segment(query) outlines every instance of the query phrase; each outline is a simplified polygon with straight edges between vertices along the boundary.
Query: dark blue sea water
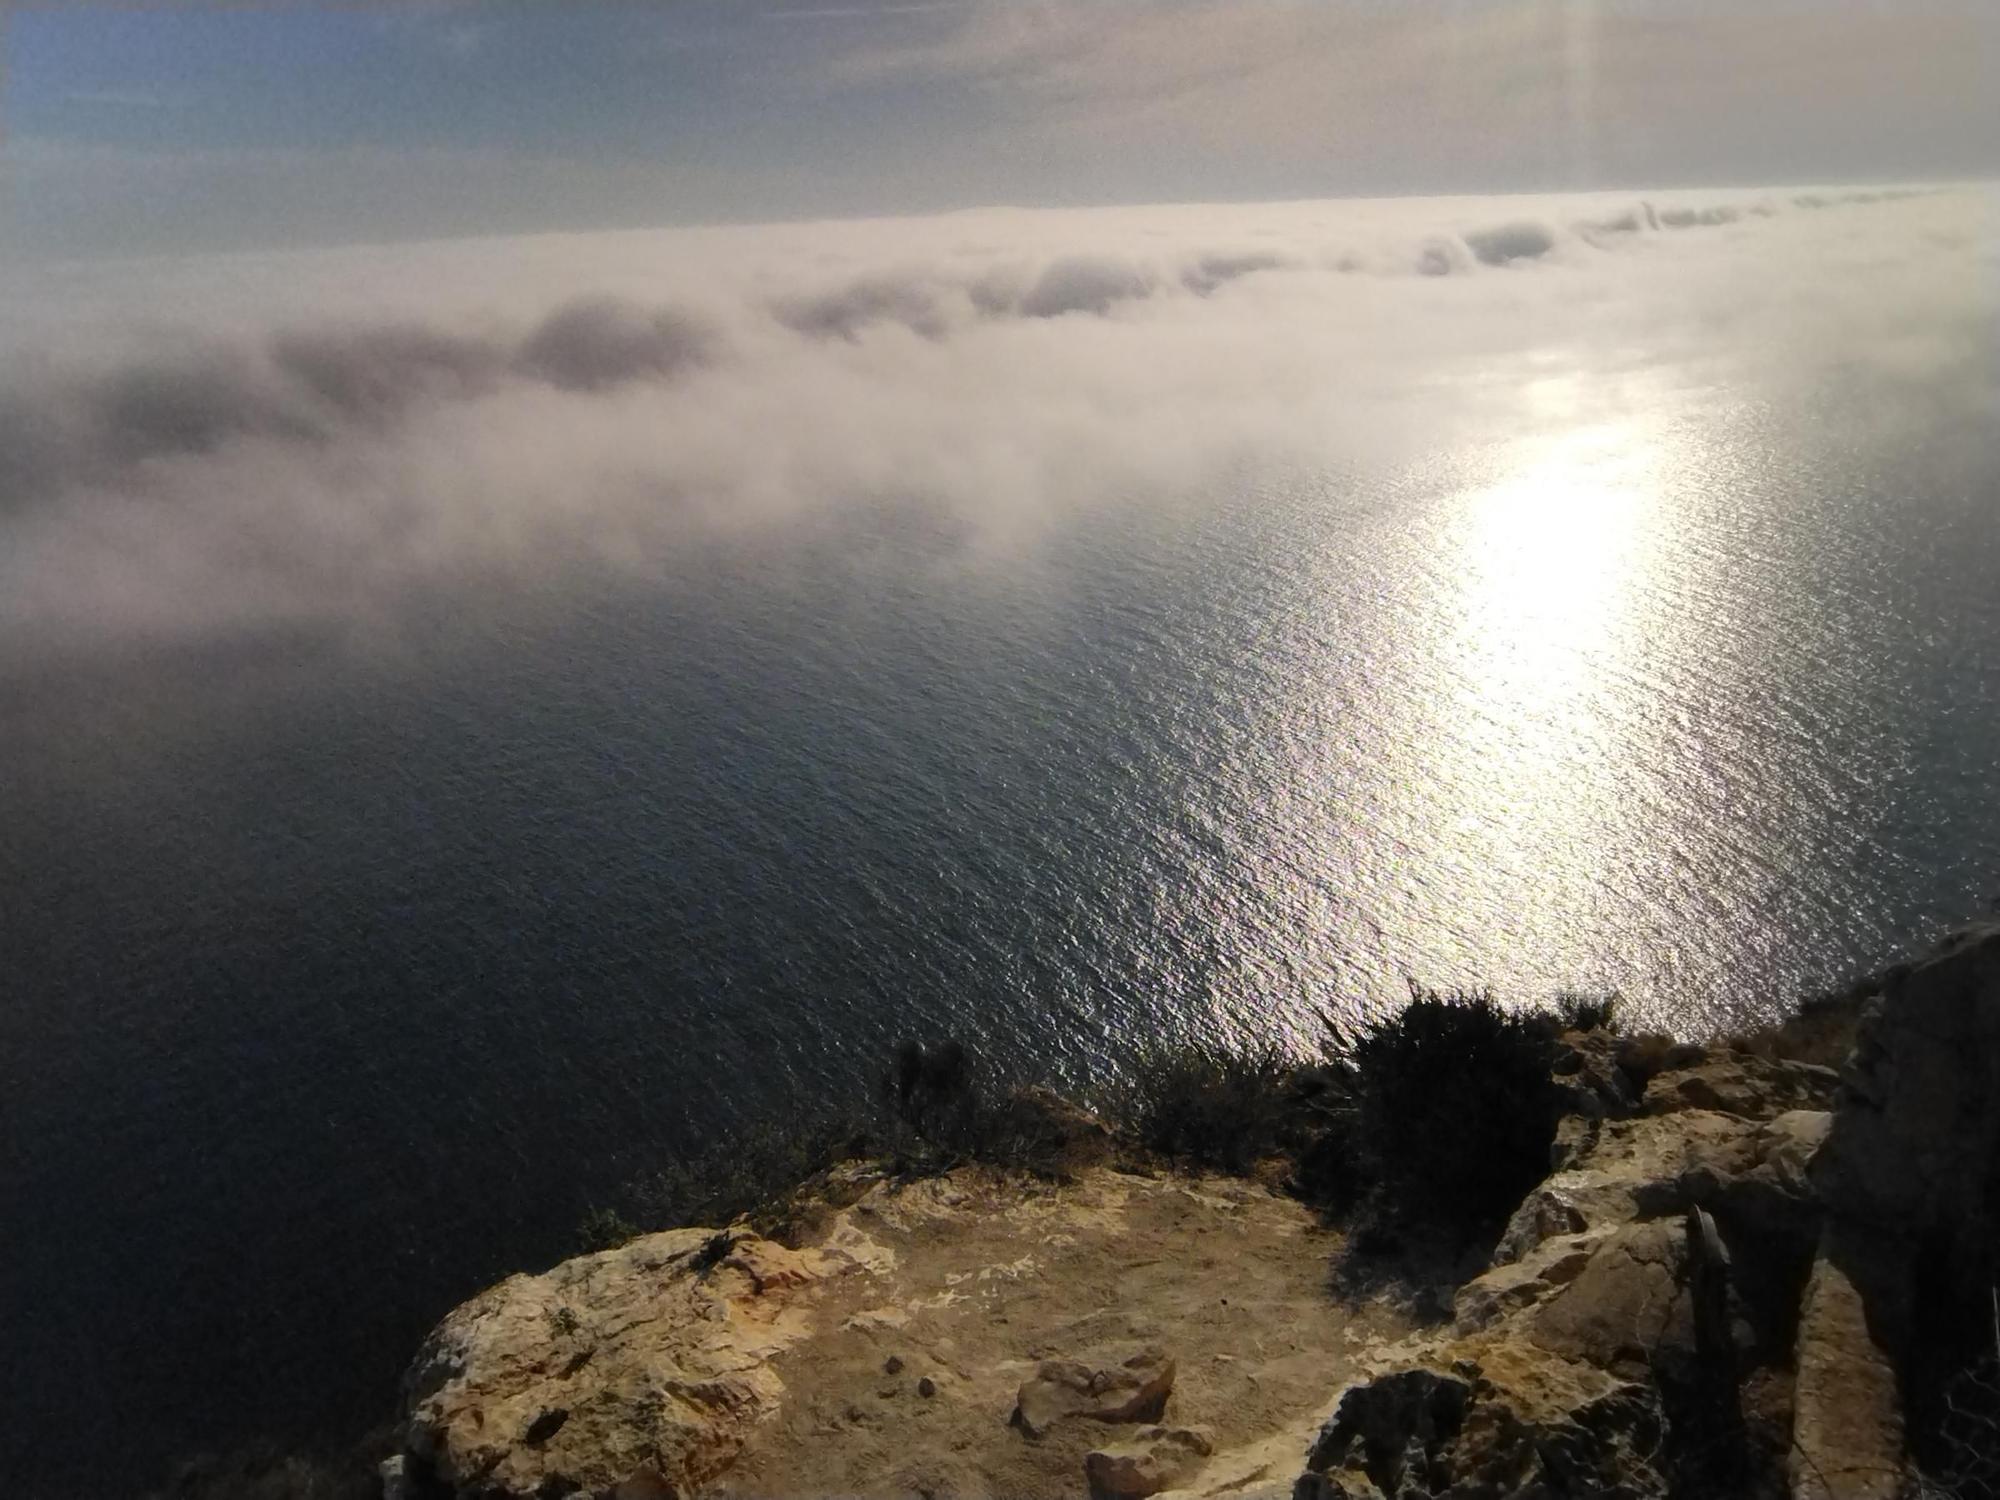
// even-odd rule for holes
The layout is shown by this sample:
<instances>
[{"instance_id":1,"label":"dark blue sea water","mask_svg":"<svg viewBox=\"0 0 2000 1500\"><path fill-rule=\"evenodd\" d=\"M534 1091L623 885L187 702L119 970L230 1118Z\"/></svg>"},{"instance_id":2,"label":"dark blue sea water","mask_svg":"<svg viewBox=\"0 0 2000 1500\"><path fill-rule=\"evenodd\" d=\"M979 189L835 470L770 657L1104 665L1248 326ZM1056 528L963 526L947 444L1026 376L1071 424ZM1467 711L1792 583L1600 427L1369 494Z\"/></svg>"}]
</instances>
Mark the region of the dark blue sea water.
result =
<instances>
[{"instance_id":1,"label":"dark blue sea water","mask_svg":"<svg viewBox=\"0 0 2000 1500\"><path fill-rule=\"evenodd\" d=\"M847 1101L900 1035L963 1037L994 1075L1091 1082L1161 1035L1287 1033L1309 1045L1316 1012L1393 1005L1410 976L1531 1001L1565 986L1622 990L1633 1020L1706 1032L1883 961L2000 891L2000 457L1963 412L1883 432L1866 422L1872 390L1835 379L1770 395L1689 379L1627 418L1529 418L1395 466L1254 465L1174 499L1119 493L1063 512L1019 552L973 546L919 496L686 543L647 575L496 594L436 593L390 650L305 628L12 667L0 689L0 979L1 1467L9 1494L126 1492L187 1450L342 1433L389 1416L402 1362L435 1317L494 1277L568 1252L579 1217L638 1172L755 1117Z\"/></svg>"}]
</instances>

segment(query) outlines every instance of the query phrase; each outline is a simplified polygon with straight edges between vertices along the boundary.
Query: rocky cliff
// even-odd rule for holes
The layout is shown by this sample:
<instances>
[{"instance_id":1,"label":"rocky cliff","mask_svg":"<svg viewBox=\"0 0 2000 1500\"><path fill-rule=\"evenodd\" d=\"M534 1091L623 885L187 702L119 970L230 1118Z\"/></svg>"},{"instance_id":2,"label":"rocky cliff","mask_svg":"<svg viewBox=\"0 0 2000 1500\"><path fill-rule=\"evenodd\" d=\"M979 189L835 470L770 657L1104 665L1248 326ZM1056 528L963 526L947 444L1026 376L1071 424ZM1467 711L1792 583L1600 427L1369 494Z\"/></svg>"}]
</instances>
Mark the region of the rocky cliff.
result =
<instances>
[{"instance_id":1,"label":"rocky cliff","mask_svg":"<svg viewBox=\"0 0 2000 1500\"><path fill-rule=\"evenodd\" d=\"M1133 1172L1087 1155L1059 1185L970 1170L904 1185L862 1166L840 1173L815 1228L785 1246L737 1227L671 1231L500 1284L444 1319L407 1376L403 1453L386 1470L391 1500L431 1497L802 1495L1462 1497L1786 1495L1794 1500L1886 1500L1902 1492L1940 1390L1989 1341L2000 1196L2000 929L1980 929L1849 997L1841 1019L1803 1028L1855 1039L1841 1070L1804 1060L1798 1025L1746 1044L1693 1047L1596 1031L1567 1033L1554 1050L1565 1108L1548 1177L1521 1202L1487 1262L1459 1279L1447 1309L1384 1277L1373 1294L1327 1278L1343 1239L1295 1201L1252 1180Z\"/></svg>"}]
</instances>

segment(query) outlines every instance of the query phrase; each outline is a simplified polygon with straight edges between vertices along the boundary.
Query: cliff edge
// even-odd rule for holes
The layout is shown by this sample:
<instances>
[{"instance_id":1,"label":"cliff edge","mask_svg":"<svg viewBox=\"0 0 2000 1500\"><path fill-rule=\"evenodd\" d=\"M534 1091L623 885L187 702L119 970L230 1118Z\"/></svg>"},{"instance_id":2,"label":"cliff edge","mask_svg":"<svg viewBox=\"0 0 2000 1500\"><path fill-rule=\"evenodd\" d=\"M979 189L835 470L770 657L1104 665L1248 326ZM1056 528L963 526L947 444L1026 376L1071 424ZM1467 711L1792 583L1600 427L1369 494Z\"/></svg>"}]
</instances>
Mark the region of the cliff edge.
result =
<instances>
[{"instance_id":1,"label":"cliff edge","mask_svg":"<svg viewBox=\"0 0 2000 1500\"><path fill-rule=\"evenodd\" d=\"M447 1316L410 1367L401 1454L384 1469L389 1500L813 1495L1366 1497L1783 1496L1790 1500L1886 1500L1905 1492L1956 1373L1989 1349L2000 1212L2000 928L1981 928L1847 996L1837 1032L1854 1043L1840 1070L1809 1061L1800 1026L1709 1048L1575 1029L1551 1044L1562 1111L1547 1177L1520 1203L1489 1256L1456 1276L1447 1307L1394 1276L1329 1278L1356 1250L1303 1204L1256 1179L1120 1169L1107 1149L1086 1150L1060 1183L969 1168L907 1184L860 1164L834 1173L814 1227L782 1245L739 1226L668 1231L500 1284ZM1103 1131L1081 1120L1078 1140L1102 1145Z\"/></svg>"}]
</instances>

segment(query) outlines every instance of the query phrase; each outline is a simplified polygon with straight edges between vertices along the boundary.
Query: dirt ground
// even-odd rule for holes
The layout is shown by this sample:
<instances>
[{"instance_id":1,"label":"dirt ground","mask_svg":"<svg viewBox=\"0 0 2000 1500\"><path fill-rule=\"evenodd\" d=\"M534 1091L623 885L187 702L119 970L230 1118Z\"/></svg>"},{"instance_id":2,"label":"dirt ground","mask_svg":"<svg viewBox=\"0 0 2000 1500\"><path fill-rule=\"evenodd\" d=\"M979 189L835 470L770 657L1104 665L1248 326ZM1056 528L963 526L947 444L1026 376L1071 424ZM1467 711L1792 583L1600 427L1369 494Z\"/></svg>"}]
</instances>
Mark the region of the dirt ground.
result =
<instances>
[{"instance_id":1,"label":"dirt ground","mask_svg":"<svg viewBox=\"0 0 2000 1500\"><path fill-rule=\"evenodd\" d=\"M844 1277L816 1309L814 1332L775 1361L787 1391L777 1416L760 1426L713 1493L734 1497L873 1496L1035 1497L1085 1495L1084 1454L1135 1430L1072 1417L1036 1441L1009 1422L1018 1389L1044 1358L1110 1364L1151 1345L1178 1362L1163 1424L1206 1429L1216 1453L1186 1487L1191 1494L1288 1495L1310 1435L1362 1355L1408 1331L1401 1314L1384 1303L1342 1304L1328 1289L1328 1263L1339 1242L1296 1203L1248 1181L1137 1176L1097 1167L1065 1186L1001 1182L972 1173L873 1192L838 1217L824 1239L864 1261L871 1273Z\"/></svg>"}]
</instances>

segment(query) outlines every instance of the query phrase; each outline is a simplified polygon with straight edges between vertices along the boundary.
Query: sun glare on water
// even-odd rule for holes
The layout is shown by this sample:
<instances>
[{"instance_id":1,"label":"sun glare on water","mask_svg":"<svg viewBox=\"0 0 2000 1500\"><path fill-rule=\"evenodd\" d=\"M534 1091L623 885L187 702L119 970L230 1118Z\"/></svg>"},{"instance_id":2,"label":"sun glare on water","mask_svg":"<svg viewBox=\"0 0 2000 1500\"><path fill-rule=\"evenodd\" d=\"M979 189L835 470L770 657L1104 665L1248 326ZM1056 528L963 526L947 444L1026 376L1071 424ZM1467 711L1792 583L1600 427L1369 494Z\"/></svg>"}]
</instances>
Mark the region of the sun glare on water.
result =
<instances>
[{"instance_id":1,"label":"sun glare on water","mask_svg":"<svg viewBox=\"0 0 2000 1500\"><path fill-rule=\"evenodd\" d=\"M1644 790L1617 769L1629 762L1616 751L1650 675L1652 572L1661 527L1667 443L1642 423L1615 419L1572 426L1521 441L1497 479L1458 494L1447 508L1452 544L1441 553L1456 574L1457 612L1436 638L1438 693L1423 775L1433 783L1434 837L1482 877L1476 884L1515 892L1506 909L1470 913L1464 937L1469 961L1501 924L1528 950L1549 953L1631 895L1607 888L1607 874L1631 853L1643 814Z\"/></svg>"}]
</instances>

